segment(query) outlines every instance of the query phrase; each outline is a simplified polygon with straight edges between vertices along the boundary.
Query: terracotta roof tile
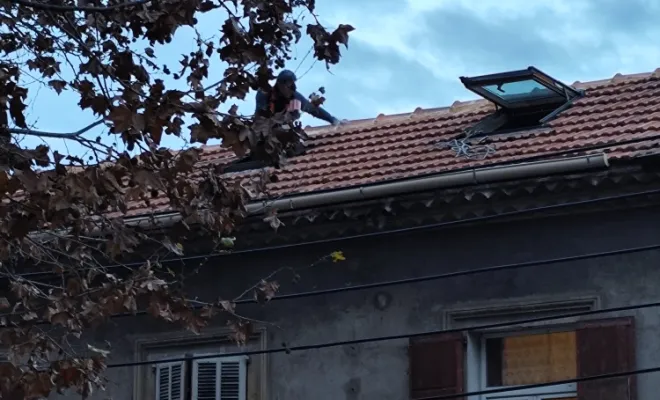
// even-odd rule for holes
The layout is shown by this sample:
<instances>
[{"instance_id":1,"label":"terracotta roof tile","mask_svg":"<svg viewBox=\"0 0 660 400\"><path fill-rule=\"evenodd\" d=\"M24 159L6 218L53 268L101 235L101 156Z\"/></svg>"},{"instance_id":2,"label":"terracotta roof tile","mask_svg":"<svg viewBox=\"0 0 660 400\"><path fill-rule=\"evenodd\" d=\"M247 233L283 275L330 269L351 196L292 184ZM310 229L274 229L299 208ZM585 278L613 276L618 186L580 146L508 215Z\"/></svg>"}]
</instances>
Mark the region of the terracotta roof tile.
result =
<instances>
[{"instance_id":1,"label":"terracotta roof tile","mask_svg":"<svg viewBox=\"0 0 660 400\"><path fill-rule=\"evenodd\" d=\"M425 110L418 108L413 113L387 116L381 115L374 119L353 121L339 128L325 127L307 129L310 138L310 146L306 154L290 159L290 164L275 172L278 180L267 185L270 196L282 196L362 185L432 173L450 172L454 169L505 161L513 161L531 156L548 154L593 145L616 143L625 140L655 136L660 132L660 69L652 73L625 75L618 74L610 79L584 83L576 82L574 87L586 90L586 95L552 121L547 128L490 137L487 142L495 147L495 151L483 160L461 158L442 144L454 138L493 110L492 104L484 100L457 102L448 107ZM608 148L609 158L622 159L657 151L660 140L650 140ZM201 165L226 163L234 158L231 152L219 146L206 146L204 150ZM154 200L151 210L136 204L131 207L130 215L162 211L168 206L166 201ZM255 172L245 172L231 176L249 176Z\"/></svg>"}]
</instances>

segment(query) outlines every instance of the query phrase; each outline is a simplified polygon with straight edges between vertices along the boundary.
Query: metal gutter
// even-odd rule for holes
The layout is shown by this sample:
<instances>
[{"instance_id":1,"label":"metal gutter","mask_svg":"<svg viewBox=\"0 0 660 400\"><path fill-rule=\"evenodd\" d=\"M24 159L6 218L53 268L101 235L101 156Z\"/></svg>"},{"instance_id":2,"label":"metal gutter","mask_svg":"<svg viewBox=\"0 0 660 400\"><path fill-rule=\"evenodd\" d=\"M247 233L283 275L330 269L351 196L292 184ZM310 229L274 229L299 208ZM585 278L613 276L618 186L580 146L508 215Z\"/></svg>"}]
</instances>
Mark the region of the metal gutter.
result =
<instances>
[{"instance_id":1,"label":"metal gutter","mask_svg":"<svg viewBox=\"0 0 660 400\"><path fill-rule=\"evenodd\" d=\"M275 209L285 211L305 209L349 202L361 201L425 191L482 184L559 174L573 173L605 168L609 166L608 158L605 153L591 155L510 165L503 165L492 167L475 168L453 173L446 173L399 181L319 193L302 194L270 201L254 202L247 205L248 215L259 215L270 209ZM143 217L138 217L131 219L125 219L125 224L131 226L152 226L154 220L158 226L164 226L178 222L181 217L178 213L170 213L157 216Z\"/></svg>"}]
</instances>

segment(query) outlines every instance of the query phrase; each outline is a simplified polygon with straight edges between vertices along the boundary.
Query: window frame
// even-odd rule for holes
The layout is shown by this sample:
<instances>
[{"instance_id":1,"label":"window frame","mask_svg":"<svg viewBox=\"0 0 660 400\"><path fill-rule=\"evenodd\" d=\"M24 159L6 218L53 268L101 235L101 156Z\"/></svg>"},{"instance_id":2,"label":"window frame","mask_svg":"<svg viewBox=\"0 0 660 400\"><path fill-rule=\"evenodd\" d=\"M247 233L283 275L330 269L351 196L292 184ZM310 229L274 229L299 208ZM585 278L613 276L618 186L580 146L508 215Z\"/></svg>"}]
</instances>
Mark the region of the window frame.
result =
<instances>
[{"instance_id":1,"label":"window frame","mask_svg":"<svg viewBox=\"0 0 660 400\"><path fill-rule=\"evenodd\" d=\"M223 328L207 328L199 334L179 331L168 331L148 334L140 333L128 336L133 345L133 358L134 362L156 361L176 357L183 357L187 354L221 354L226 351L225 346L229 346L235 351L235 344L228 337L232 333L230 329L222 327ZM248 394L252 393L260 399L267 399L269 395L269 366L270 362L267 354L249 356L250 372L246 374ZM133 368L133 399L150 399L153 392L155 378L154 374L155 364L137 366ZM253 346L253 350L266 350L268 346L268 329L264 326L256 326L248 342L248 346Z\"/></svg>"},{"instance_id":2,"label":"window frame","mask_svg":"<svg viewBox=\"0 0 660 400\"><path fill-rule=\"evenodd\" d=\"M464 372L465 392L476 392L482 389L480 374L480 350L482 346L482 335L500 336L538 332L545 332L580 329L583 324L589 320L579 317L571 317L561 318L564 314L601 309L601 295L597 292L583 292L570 294L535 295L501 299L470 301L445 309L444 314L444 326L448 329L455 329L466 330L465 339L465 351ZM479 330L467 330L472 327L481 325L506 322L512 325L506 328L491 328ZM505 392L486 396L478 395L467 396L466 400L504 399ZM556 316L556 321L524 322L527 319ZM534 400L520 396L515 400ZM513 392L514 397L519 393Z\"/></svg>"},{"instance_id":3,"label":"window frame","mask_svg":"<svg viewBox=\"0 0 660 400\"><path fill-rule=\"evenodd\" d=\"M572 325L551 325L540 327L533 327L514 330L483 332L477 333L478 337L478 350L477 354L478 362L477 373L479 385L479 390L506 389L505 388L511 389L511 393L503 392L478 396L474 400L507 400L511 399L522 400L542 400L559 399L569 397L577 397L577 383L562 384L537 388L516 390L518 387L527 385L501 386L488 386L487 381L487 367L486 340L494 338L498 338L560 332L575 331L576 327ZM474 367L468 363L467 374L475 374Z\"/></svg>"},{"instance_id":4,"label":"window frame","mask_svg":"<svg viewBox=\"0 0 660 400\"><path fill-rule=\"evenodd\" d=\"M558 107L565 103L581 96L581 92L566 84L531 66L526 69L485 75L470 77L460 77L461 83L469 90L492 102L505 109L518 109L535 107L554 104ZM485 88L488 86L505 84L510 83L525 82L526 81L533 81L549 90L554 96L536 97L527 97L525 93L517 99L507 99L496 94Z\"/></svg>"},{"instance_id":5,"label":"window frame","mask_svg":"<svg viewBox=\"0 0 660 400\"><path fill-rule=\"evenodd\" d=\"M494 104L496 108L495 112L485 117L467 130L470 136L489 136L532 131L547 127L547 123L554 118L561 112L569 108L575 100L583 96L585 92L567 85L534 67L530 66L526 69L471 77L459 77L465 88ZM548 93L544 96L533 96L532 92L503 96L487 88L491 86L499 87L508 84L513 84L523 82L529 82L546 89Z\"/></svg>"}]
</instances>

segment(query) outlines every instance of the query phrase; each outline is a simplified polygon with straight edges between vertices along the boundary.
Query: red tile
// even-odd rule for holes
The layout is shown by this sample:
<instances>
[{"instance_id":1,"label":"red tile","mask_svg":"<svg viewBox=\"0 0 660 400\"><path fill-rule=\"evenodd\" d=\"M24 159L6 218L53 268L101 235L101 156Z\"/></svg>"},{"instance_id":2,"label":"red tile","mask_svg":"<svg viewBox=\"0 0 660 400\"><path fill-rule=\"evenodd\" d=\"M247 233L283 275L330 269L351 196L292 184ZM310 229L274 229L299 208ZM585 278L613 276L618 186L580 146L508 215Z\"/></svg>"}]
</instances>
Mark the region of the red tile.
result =
<instances>
[{"instance_id":1,"label":"red tile","mask_svg":"<svg viewBox=\"0 0 660 400\"><path fill-rule=\"evenodd\" d=\"M616 77L609 80L581 83L575 86L586 89L586 95L552 121L549 128L518 133L514 135L489 138L488 143L495 146L496 150L487 160L470 160L456 156L454 152L438 145L460 135L462 131L493 111L492 105L485 101L457 102L450 107L416 111L406 115L380 116L376 119L355 121L339 128L325 127L308 129L311 145L306 154L291 159L289 164L280 170L275 170L278 180L266 186L271 196L284 196L323 190L344 188L433 173L449 172L455 169L505 161L514 161L527 157L580 148L586 146L611 143L612 147L605 150L615 159L632 158L656 148L660 141L651 139L646 142L616 146L616 142L656 135L660 132L660 78L652 73ZM233 153L219 146L207 146L204 150L200 165L223 164L233 159ZM150 213L154 211L136 203L131 206L130 214ZM231 174L231 179L247 178L261 172L260 171ZM166 200L151 203L160 211L168 209Z\"/></svg>"}]
</instances>

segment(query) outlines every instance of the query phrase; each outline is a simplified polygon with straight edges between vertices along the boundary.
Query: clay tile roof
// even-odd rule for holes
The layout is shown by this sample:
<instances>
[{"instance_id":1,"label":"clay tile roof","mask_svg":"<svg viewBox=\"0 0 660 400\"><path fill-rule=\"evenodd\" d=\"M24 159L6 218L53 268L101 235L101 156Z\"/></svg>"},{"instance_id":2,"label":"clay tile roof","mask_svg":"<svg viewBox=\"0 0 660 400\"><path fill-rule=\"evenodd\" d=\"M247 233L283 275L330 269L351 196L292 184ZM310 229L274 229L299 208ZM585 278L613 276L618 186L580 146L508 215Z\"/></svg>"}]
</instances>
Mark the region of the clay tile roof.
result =
<instances>
[{"instance_id":1,"label":"clay tile roof","mask_svg":"<svg viewBox=\"0 0 660 400\"><path fill-rule=\"evenodd\" d=\"M657 135L660 131L660 69L652 73L628 75L617 74L610 79L590 82L575 82L574 87L586 90L586 95L552 121L547 128L490 137L488 141L496 150L484 160L457 157L455 152L442 144L455 138L494 109L487 100L454 102L451 106L424 110L418 107L413 113L394 115L380 115L374 119L356 120L338 128L328 127L308 128L307 132L311 137L308 150L304 155L291 158L288 165L275 172L278 180L267 185L270 196L285 196L324 190L339 189L432 173L450 172L454 169L509 161L583 147ZM610 159L630 158L656 148L660 140L654 139L606 149ZM203 153L202 164L222 164L234 159L231 152L219 146L206 146ZM136 215L156 211L134 204L129 214ZM164 211L166 201L151 203L160 211ZM246 171L232 176L248 176L262 171Z\"/></svg>"}]
</instances>

